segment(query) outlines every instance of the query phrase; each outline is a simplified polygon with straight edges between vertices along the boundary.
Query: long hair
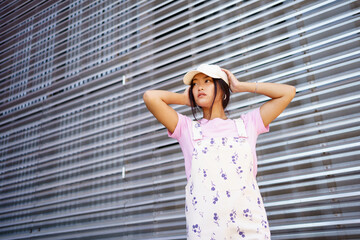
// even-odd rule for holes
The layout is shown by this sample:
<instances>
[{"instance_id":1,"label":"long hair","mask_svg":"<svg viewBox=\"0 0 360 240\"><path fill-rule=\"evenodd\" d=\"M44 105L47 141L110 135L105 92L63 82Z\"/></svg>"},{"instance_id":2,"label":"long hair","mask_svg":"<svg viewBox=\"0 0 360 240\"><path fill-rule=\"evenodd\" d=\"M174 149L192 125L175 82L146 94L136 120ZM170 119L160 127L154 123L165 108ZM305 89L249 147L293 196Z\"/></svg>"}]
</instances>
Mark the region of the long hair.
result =
<instances>
[{"instance_id":1,"label":"long hair","mask_svg":"<svg viewBox=\"0 0 360 240\"><path fill-rule=\"evenodd\" d=\"M230 98L230 89L226 82L223 80L219 78L213 78L214 88L214 96L211 107L210 108L210 117L212 113L212 109L214 104L218 89L218 87L219 85L222 91L222 104L224 111L227 106L229 102ZM192 82L189 91L189 96L191 105L192 113L194 117L194 118L197 122L198 120L196 117L197 112L201 112L201 107L196 104L195 99L193 93L193 85Z\"/></svg>"}]
</instances>

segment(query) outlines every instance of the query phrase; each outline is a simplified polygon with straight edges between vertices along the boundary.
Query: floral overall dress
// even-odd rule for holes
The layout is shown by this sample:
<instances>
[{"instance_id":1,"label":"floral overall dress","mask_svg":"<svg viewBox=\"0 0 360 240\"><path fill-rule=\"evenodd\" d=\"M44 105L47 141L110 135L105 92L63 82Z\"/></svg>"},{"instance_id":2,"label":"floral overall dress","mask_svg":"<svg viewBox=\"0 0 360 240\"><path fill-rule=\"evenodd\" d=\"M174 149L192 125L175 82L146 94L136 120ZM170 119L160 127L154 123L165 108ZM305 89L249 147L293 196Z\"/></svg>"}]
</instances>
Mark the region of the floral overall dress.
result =
<instances>
[{"instance_id":1,"label":"floral overall dress","mask_svg":"<svg viewBox=\"0 0 360 240\"><path fill-rule=\"evenodd\" d=\"M192 127L195 144L192 156L192 162L191 173L186 186L186 203L185 207L187 234L187 239L215 240L244 239L270 239L270 231L266 214L258 186L253 173L253 160L251 148L248 142L244 123L241 118L235 120L239 137L224 137L207 139L203 139L200 123L194 121Z\"/></svg>"}]
</instances>

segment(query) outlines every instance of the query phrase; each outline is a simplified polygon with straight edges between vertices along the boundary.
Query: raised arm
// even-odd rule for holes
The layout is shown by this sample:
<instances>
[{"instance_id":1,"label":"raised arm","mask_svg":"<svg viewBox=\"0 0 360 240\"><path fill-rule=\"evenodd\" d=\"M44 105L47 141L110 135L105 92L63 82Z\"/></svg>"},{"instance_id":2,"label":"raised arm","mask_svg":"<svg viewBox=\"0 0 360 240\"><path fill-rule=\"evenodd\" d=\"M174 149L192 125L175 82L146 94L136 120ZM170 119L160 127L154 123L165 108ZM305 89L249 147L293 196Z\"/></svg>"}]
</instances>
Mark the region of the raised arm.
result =
<instances>
[{"instance_id":1,"label":"raised arm","mask_svg":"<svg viewBox=\"0 0 360 240\"><path fill-rule=\"evenodd\" d=\"M176 93L160 90L149 90L144 93L143 98L146 105L148 109L157 119L161 123L172 133L173 133L177 125L178 121L178 116L175 110L169 106L171 104L186 105L190 106L190 102L188 94L188 88L183 94Z\"/></svg>"},{"instance_id":2,"label":"raised arm","mask_svg":"<svg viewBox=\"0 0 360 240\"><path fill-rule=\"evenodd\" d=\"M296 94L296 90L294 86L284 84L274 83L254 83L242 82L238 81L234 75L229 71L223 68L223 71L227 73L229 79L230 85L232 92L254 92L265 95L273 99L263 104L260 108L260 112L263 122L266 127L281 114L288 105L292 100Z\"/></svg>"}]
</instances>

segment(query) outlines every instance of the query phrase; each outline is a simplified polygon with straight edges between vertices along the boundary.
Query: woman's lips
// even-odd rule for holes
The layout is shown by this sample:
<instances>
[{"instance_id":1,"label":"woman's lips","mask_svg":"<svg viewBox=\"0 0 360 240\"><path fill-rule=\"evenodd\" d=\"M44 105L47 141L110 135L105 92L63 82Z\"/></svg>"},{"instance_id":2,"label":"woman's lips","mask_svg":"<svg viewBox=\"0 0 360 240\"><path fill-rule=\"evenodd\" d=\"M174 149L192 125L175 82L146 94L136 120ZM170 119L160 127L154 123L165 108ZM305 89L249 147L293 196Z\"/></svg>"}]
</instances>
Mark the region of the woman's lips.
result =
<instances>
[{"instance_id":1,"label":"woman's lips","mask_svg":"<svg viewBox=\"0 0 360 240\"><path fill-rule=\"evenodd\" d=\"M199 93L198 96L198 98L206 96L206 94L204 93Z\"/></svg>"}]
</instances>

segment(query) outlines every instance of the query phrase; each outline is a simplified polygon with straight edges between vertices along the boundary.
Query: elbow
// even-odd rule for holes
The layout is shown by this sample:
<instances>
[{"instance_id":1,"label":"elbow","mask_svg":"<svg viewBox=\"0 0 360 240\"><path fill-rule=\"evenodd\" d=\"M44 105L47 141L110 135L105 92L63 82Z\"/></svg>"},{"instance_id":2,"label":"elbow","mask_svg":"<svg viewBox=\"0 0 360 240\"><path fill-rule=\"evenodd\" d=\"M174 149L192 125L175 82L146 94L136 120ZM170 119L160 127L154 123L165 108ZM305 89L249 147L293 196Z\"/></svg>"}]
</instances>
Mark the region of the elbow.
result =
<instances>
[{"instance_id":1,"label":"elbow","mask_svg":"<svg viewBox=\"0 0 360 240\"><path fill-rule=\"evenodd\" d=\"M147 90L143 95L143 100L147 107L153 105L157 103L160 98L159 94L158 94L157 90Z\"/></svg>"},{"instance_id":2,"label":"elbow","mask_svg":"<svg viewBox=\"0 0 360 240\"><path fill-rule=\"evenodd\" d=\"M296 94L296 88L294 86L290 86L290 88L291 88L289 92L290 92L290 96L292 100L295 96Z\"/></svg>"},{"instance_id":3,"label":"elbow","mask_svg":"<svg viewBox=\"0 0 360 240\"><path fill-rule=\"evenodd\" d=\"M287 84L287 88L285 94L283 96L287 99L288 99L289 102L292 101L293 97L294 98L296 94L296 88L294 86L288 85Z\"/></svg>"},{"instance_id":4,"label":"elbow","mask_svg":"<svg viewBox=\"0 0 360 240\"><path fill-rule=\"evenodd\" d=\"M286 100L287 104L288 104L292 101L296 94L296 88L293 86L289 85L288 84L287 89L284 95L283 94L283 99Z\"/></svg>"},{"instance_id":5,"label":"elbow","mask_svg":"<svg viewBox=\"0 0 360 240\"><path fill-rule=\"evenodd\" d=\"M147 90L143 95L143 101L146 103L150 101L152 97L152 90Z\"/></svg>"}]
</instances>

